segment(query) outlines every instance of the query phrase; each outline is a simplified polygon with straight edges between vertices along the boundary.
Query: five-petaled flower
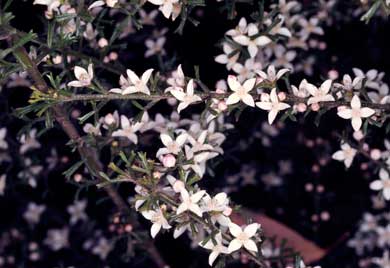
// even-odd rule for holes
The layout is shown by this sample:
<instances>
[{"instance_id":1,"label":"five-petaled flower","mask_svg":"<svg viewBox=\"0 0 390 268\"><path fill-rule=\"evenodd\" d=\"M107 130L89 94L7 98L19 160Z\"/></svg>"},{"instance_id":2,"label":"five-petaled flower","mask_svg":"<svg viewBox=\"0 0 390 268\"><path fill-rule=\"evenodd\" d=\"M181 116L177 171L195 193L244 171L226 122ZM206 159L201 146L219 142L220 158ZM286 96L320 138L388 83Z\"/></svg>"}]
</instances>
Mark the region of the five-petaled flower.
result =
<instances>
[{"instance_id":1,"label":"five-petaled flower","mask_svg":"<svg viewBox=\"0 0 390 268\"><path fill-rule=\"evenodd\" d=\"M248 93L254 88L256 82L256 78L249 79L247 80L242 84L240 84L235 76L229 75L228 79L228 83L229 87L233 92L228 98L226 102L227 105L231 105L237 103L241 101L250 106L253 107L255 106L254 100L252 96Z\"/></svg>"},{"instance_id":2,"label":"five-petaled flower","mask_svg":"<svg viewBox=\"0 0 390 268\"><path fill-rule=\"evenodd\" d=\"M269 111L268 114L268 120L269 124L272 124L278 113L278 112L289 108L291 106L290 105L286 103L280 102L278 96L276 92L276 88L273 88L270 94L268 100L268 96L264 94L262 95L262 100L263 101L257 102L256 101L256 106L260 108L261 109ZM267 96L265 97L263 97L263 96Z\"/></svg>"},{"instance_id":3,"label":"five-petaled flower","mask_svg":"<svg viewBox=\"0 0 390 268\"><path fill-rule=\"evenodd\" d=\"M79 66L75 66L74 71L75 76L77 80L72 81L67 84L68 86L75 87L85 87L90 86L94 75L93 69L93 65L89 63L88 67L88 71L85 69Z\"/></svg>"},{"instance_id":4,"label":"five-petaled flower","mask_svg":"<svg viewBox=\"0 0 390 268\"><path fill-rule=\"evenodd\" d=\"M180 103L178 106L178 113L179 113L184 109L188 107L191 104L202 100L200 96L194 95L194 83L192 78L188 83L187 85L186 92L184 92L178 89L174 89L170 90L170 92L174 97L180 101Z\"/></svg>"},{"instance_id":5,"label":"five-petaled flower","mask_svg":"<svg viewBox=\"0 0 390 268\"><path fill-rule=\"evenodd\" d=\"M174 141L172 137L165 133L160 134L160 138L162 142L166 147L158 149L156 156L159 158L162 155L169 154L173 154L178 155L181 150L185 142L187 141L188 135L185 133L180 134Z\"/></svg>"},{"instance_id":6,"label":"five-petaled flower","mask_svg":"<svg viewBox=\"0 0 390 268\"><path fill-rule=\"evenodd\" d=\"M229 253L231 253L243 247L250 251L258 252L258 249L256 245L256 244L251 238L255 236L256 233L260 226L258 223L254 223L250 224L243 229L241 227L234 223L230 223L229 228L230 233L234 236L234 238L229 244L228 249Z\"/></svg>"},{"instance_id":7,"label":"five-petaled flower","mask_svg":"<svg viewBox=\"0 0 390 268\"><path fill-rule=\"evenodd\" d=\"M248 35L240 34L242 35L235 36L234 35L233 40L242 45L248 47L248 51L250 55L251 58L253 58L257 55L258 51L258 47L262 47L267 45L273 41L267 36L265 35L259 35L259 30L257 26L255 24L251 23L248 27Z\"/></svg>"},{"instance_id":8,"label":"five-petaled flower","mask_svg":"<svg viewBox=\"0 0 390 268\"><path fill-rule=\"evenodd\" d=\"M344 119L351 119L352 126L355 131L356 131L360 130L362 123L362 118L367 118L375 114L375 110L372 109L367 107L361 107L361 102L358 96L356 95L355 94L351 101L351 108L343 108L338 111L338 116L339 116Z\"/></svg>"},{"instance_id":9,"label":"five-petaled flower","mask_svg":"<svg viewBox=\"0 0 390 268\"><path fill-rule=\"evenodd\" d=\"M138 138L136 134L135 133L142 127L142 123L138 122L134 123L131 123L129 119L126 116L122 115L121 116L121 129L114 131L112 134L113 137L125 137L127 138L135 144L139 143L138 142Z\"/></svg>"}]
</instances>

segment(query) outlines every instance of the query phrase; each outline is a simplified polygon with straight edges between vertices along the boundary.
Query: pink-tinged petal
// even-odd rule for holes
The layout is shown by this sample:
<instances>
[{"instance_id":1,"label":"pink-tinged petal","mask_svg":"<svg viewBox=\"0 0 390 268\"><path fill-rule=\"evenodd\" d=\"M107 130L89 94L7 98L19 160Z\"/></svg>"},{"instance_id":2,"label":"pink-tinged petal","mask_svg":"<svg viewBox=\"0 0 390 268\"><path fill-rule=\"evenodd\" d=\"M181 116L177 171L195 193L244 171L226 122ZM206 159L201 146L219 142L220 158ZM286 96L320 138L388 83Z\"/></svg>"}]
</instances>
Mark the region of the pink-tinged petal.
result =
<instances>
[{"instance_id":1,"label":"pink-tinged petal","mask_svg":"<svg viewBox=\"0 0 390 268\"><path fill-rule=\"evenodd\" d=\"M249 106L254 107L255 107L255 103L253 97L249 94L244 94L246 95L242 96L242 101Z\"/></svg>"},{"instance_id":2,"label":"pink-tinged petal","mask_svg":"<svg viewBox=\"0 0 390 268\"><path fill-rule=\"evenodd\" d=\"M155 238L158 233L161 229L162 226L160 225L162 224L154 223L151 228L151 234L152 238Z\"/></svg>"},{"instance_id":3,"label":"pink-tinged petal","mask_svg":"<svg viewBox=\"0 0 390 268\"><path fill-rule=\"evenodd\" d=\"M144 211L141 213L143 217L144 217L148 220L151 220L153 216L155 213L153 210L147 210L149 211Z\"/></svg>"},{"instance_id":4,"label":"pink-tinged petal","mask_svg":"<svg viewBox=\"0 0 390 268\"><path fill-rule=\"evenodd\" d=\"M141 79L146 86L147 81L148 82L153 71L153 69L149 69L145 71L142 75Z\"/></svg>"},{"instance_id":5,"label":"pink-tinged petal","mask_svg":"<svg viewBox=\"0 0 390 268\"><path fill-rule=\"evenodd\" d=\"M75 81L77 80L73 81L72 81L67 84L67 86L72 87L84 87L84 84L79 81Z\"/></svg>"},{"instance_id":6,"label":"pink-tinged petal","mask_svg":"<svg viewBox=\"0 0 390 268\"><path fill-rule=\"evenodd\" d=\"M176 138L176 142L180 147L184 145L184 144L187 140L188 136L186 133L184 133L180 135Z\"/></svg>"},{"instance_id":7,"label":"pink-tinged petal","mask_svg":"<svg viewBox=\"0 0 390 268\"><path fill-rule=\"evenodd\" d=\"M351 119L352 117L352 110L347 108L344 109L337 112L338 116L344 119Z\"/></svg>"},{"instance_id":8,"label":"pink-tinged petal","mask_svg":"<svg viewBox=\"0 0 390 268\"><path fill-rule=\"evenodd\" d=\"M177 99L181 101L183 101L186 95L185 94L185 93L179 90L171 90L170 93Z\"/></svg>"},{"instance_id":9,"label":"pink-tinged petal","mask_svg":"<svg viewBox=\"0 0 390 268\"><path fill-rule=\"evenodd\" d=\"M271 110L272 108L272 103L268 102L256 102L256 106L263 110Z\"/></svg>"},{"instance_id":10,"label":"pink-tinged petal","mask_svg":"<svg viewBox=\"0 0 390 268\"><path fill-rule=\"evenodd\" d=\"M173 6L171 2L165 2L161 7L160 5L160 9L165 17L168 18L169 18L173 10Z\"/></svg>"},{"instance_id":11,"label":"pink-tinged petal","mask_svg":"<svg viewBox=\"0 0 390 268\"><path fill-rule=\"evenodd\" d=\"M344 163L346 167L347 168L348 168L352 165L353 159L354 158L346 158L344 161Z\"/></svg>"},{"instance_id":12,"label":"pink-tinged petal","mask_svg":"<svg viewBox=\"0 0 390 268\"><path fill-rule=\"evenodd\" d=\"M303 81L305 81L304 84L302 84L303 88L304 88L313 96L317 95L317 91L318 91L317 87L312 84L309 83L305 80L304 80L300 83L303 83Z\"/></svg>"},{"instance_id":13,"label":"pink-tinged petal","mask_svg":"<svg viewBox=\"0 0 390 268\"><path fill-rule=\"evenodd\" d=\"M361 117L366 118L372 116L374 113L375 115L375 110L372 109L367 107L362 107L360 111L361 111Z\"/></svg>"},{"instance_id":14,"label":"pink-tinged petal","mask_svg":"<svg viewBox=\"0 0 390 268\"><path fill-rule=\"evenodd\" d=\"M236 251L242 247L242 243L241 241L237 239L233 239L229 244L228 248L228 252L231 253L235 251Z\"/></svg>"},{"instance_id":15,"label":"pink-tinged petal","mask_svg":"<svg viewBox=\"0 0 390 268\"><path fill-rule=\"evenodd\" d=\"M361 107L361 103L359 97L356 95L355 94L351 101L351 107L354 108L359 108Z\"/></svg>"},{"instance_id":16,"label":"pink-tinged petal","mask_svg":"<svg viewBox=\"0 0 390 268\"><path fill-rule=\"evenodd\" d=\"M253 79L249 79L244 82L243 87L244 87L246 92L248 92L252 90L255 85L256 81L256 78L251 78Z\"/></svg>"},{"instance_id":17,"label":"pink-tinged petal","mask_svg":"<svg viewBox=\"0 0 390 268\"><path fill-rule=\"evenodd\" d=\"M277 96L276 89L277 88L273 88L271 91L270 95L270 99L272 103L277 103L279 101Z\"/></svg>"},{"instance_id":18,"label":"pink-tinged petal","mask_svg":"<svg viewBox=\"0 0 390 268\"><path fill-rule=\"evenodd\" d=\"M252 240L248 240L244 241L244 247L248 250L255 252L259 251L258 250L258 249L255 242Z\"/></svg>"},{"instance_id":19,"label":"pink-tinged petal","mask_svg":"<svg viewBox=\"0 0 390 268\"><path fill-rule=\"evenodd\" d=\"M122 92L121 91L122 95L126 95L131 94L138 92L138 89L134 86L130 86L126 87Z\"/></svg>"},{"instance_id":20,"label":"pink-tinged petal","mask_svg":"<svg viewBox=\"0 0 390 268\"><path fill-rule=\"evenodd\" d=\"M359 131L361 127L362 123L362 119L359 117L353 117L351 122L352 124L352 126L355 131Z\"/></svg>"},{"instance_id":21,"label":"pink-tinged petal","mask_svg":"<svg viewBox=\"0 0 390 268\"><path fill-rule=\"evenodd\" d=\"M135 144L139 143L138 142L138 138L137 135L136 135L132 133L129 134L125 136L127 137L127 138Z\"/></svg>"},{"instance_id":22,"label":"pink-tinged petal","mask_svg":"<svg viewBox=\"0 0 390 268\"><path fill-rule=\"evenodd\" d=\"M128 118L126 116L122 115L121 116L121 125L122 129L125 129L130 127L130 123Z\"/></svg>"},{"instance_id":23,"label":"pink-tinged petal","mask_svg":"<svg viewBox=\"0 0 390 268\"><path fill-rule=\"evenodd\" d=\"M286 68L285 68L283 69L282 69L278 71L276 77L277 75L277 79L279 79L285 74L289 72L290 70Z\"/></svg>"},{"instance_id":24,"label":"pink-tinged petal","mask_svg":"<svg viewBox=\"0 0 390 268\"><path fill-rule=\"evenodd\" d=\"M370 183L370 189L378 191L383 189L383 182L380 180L376 180Z\"/></svg>"},{"instance_id":25,"label":"pink-tinged petal","mask_svg":"<svg viewBox=\"0 0 390 268\"><path fill-rule=\"evenodd\" d=\"M228 98L226 102L226 105L230 105L238 103L240 100L239 96L235 93L231 94Z\"/></svg>"},{"instance_id":26,"label":"pink-tinged petal","mask_svg":"<svg viewBox=\"0 0 390 268\"><path fill-rule=\"evenodd\" d=\"M285 27L280 28L277 32L278 34L283 35L290 38L291 36L291 32Z\"/></svg>"},{"instance_id":27,"label":"pink-tinged petal","mask_svg":"<svg viewBox=\"0 0 390 268\"><path fill-rule=\"evenodd\" d=\"M187 86L186 91L187 89L187 95L193 95L194 93L194 83L192 78L188 83Z\"/></svg>"},{"instance_id":28,"label":"pink-tinged petal","mask_svg":"<svg viewBox=\"0 0 390 268\"><path fill-rule=\"evenodd\" d=\"M88 72L83 68L78 66L75 66L74 71L75 76L78 80L82 80L80 79L84 76L88 76Z\"/></svg>"},{"instance_id":29,"label":"pink-tinged petal","mask_svg":"<svg viewBox=\"0 0 390 268\"><path fill-rule=\"evenodd\" d=\"M329 95L324 95L326 96L322 97L321 101L323 102L330 101L335 101L334 97L333 96L328 94Z\"/></svg>"},{"instance_id":30,"label":"pink-tinged petal","mask_svg":"<svg viewBox=\"0 0 390 268\"><path fill-rule=\"evenodd\" d=\"M268 114L268 123L271 125L275 119L278 113L278 111L273 109L271 109Z\"/></svg>"},{"instance_id":31,"label":"pink-tinged petal","mask_svg":"<svg viewBox=\"0 0 390 268\"><path fill-rule=\"evenodd\" d=\"M229 230L231 234L235 237L239 236L242 232L242 231L241 227L234 223L231 223L229 226Z\"/></svg>"},{"instance_id":32,"label":"pink-tinged petal","mask_svg":"<svg viewBox=\"0 0 390 268\"><path fill-rule=\"evenodd\" d=\"M228 63L228 59L227 55L223 54L216 56L215 59L216 62L222 64L226 64Z\"/></svg>"},{"instance_id":33,"label":"pink-tinged petal","mask_svg":"<svg viewBox=\"0 0 390 268\"><path fill-rule=\"evenodd\" d=\"M249 236L247 237L251 237L255 235L259 227L259 224L257 223L252 223L245 227L244 232Z\"/></svg>"},{"instance_id":34,"label":"pink-tinged petal","mask_svg":"<svg viewBox=\"0 0 390 268\"><path fill-rule=\"evenodd\" d=\"M263 35L263 36L258 37L256 40L256 45L260 46L262 47L267 45L273 41L268 37Z\"/></svg>"},{"instance_id":35,"label":"pink-tinged petal","mask_svg":"<svg viewBox=\"0 0 390 268\"><path fill-rule=\"evenodd\" d=\"M367 73L367 76L368 80L375 80L376 76L377 78L378 72L378 71L374 69L371 69L373 70L369 70Z\"/></svg>"},{"instance_id":36,"label":"pink-tinged petal","mask_svg":"<svg viewBox=\"0 0 390 268\"><path fill-rule=\"evenodd\" d=\"M241 35L233 37L233 40L239 44L244 46L248 46L249 42L250 42L250 38L244 35Z\"/></svg>"},{"instance_id":37,"label":"pink-tinged petal","mask_svg":"<svg viewBox=\"0 0 390 268\"><path fill-rule=\"evenodd\" d=\"M129 69L128 68L126 72L128 77L133 84L135 84L140 81L139 77L131 70Z\"/></svg>"},{"instance_id":38,"label":"pink-tinged petal","mask_svg":"<svg viewBox=\"0 0 390 268\"><path fill-rule=\"evenodd\" d=\"M345 160L345 156L344 152L340 150L340 151L335 152L332 156L332 158L339 161L343 161Z\"/></svg>"},{"instance_id":39,"label":"pink-tinged petal","mask_svg":"<svg viewBox=\"0 0 390 268\"><path fill-rule=\"evenodd\" d=\"M257 26L255 24L251 23L248 26L248 34L250 37L255 35L258 34L259 31Z\"/></svg>"},{"instance_id":40,"label":"pink-tinged petal","mask_svg":"<svg viewBox=\"0 0 390 268\"><path fill-rule=\"evenodd\" d=\"M162 155L164 155L170 153L170 151L166 148L161 148L157 151L156 156L158 158Z\"/></svg>"},{"instance_id":41,"label":"pink-tinged petal","mask_svg":"<svg viewBox=\"0 0 390 268\"><path fill-rule=\"evenodd\" d=\"M252 43L251 42L248 46L248 51L250 55L251 58L257 57L256 56L258 52L258 48L256 44Z\"/></svg>"},{"instance_id":42,"label":"pink-tinged petal","mask_svg":"<svg viewBox=\"0 0 390 268\"><path fill-rule=\"evenodd\" d=\"M228 81L229 88L233 91L237 91L241 86L241 85L238 81L236 76L230 75L228 77L227 83Z\"/></svg>"},{"instance_id":43,"label":"pink-tinged petal","mask_svg":"<svg viewBox=\"0 0 390 268\"><path fill-rule=\"evenodd\" d=\"M383 195L385 199L386 200L390 200L390 188L384 188L383 191Z\"/></svg>"},{"instance_id":44,"label":"pink-tinged petal","mask_svg":"<svg viewBox=\"0 0 390 268\"><path fill-rule=\"evenodd\" d=\"M275 67L274 65L270 65L267 69L267 71L269 78L274 79L276 76L276 72Z\"/></svg>"},{"instance_id":45,"label":"pink-tinged petal","mask_svg":"<svg viewBox=\"0 0 390 268\"><path fill-rule=\"evenodd\" d=\"M319 89L321 91L326 94L327 93L328 93L330 89L332 84L332 80L331 79L327 79L329 80L324 81L321 85Z\"/></svg>"},{"instance_id":46,"label":"pink-tinged petal","mask_svg":"<svg viewBox=\"0 0 390 268\"><path fill-rule=\"evenodd\" d=\"M259 71L261 70L255 72L261 77L261 78L265 80L268 79L268 75L263 71Z\"/></svg>"},{"instance_id":47,"label":"pink-tinged petal","mask_svg":"<svg viewBox=\"0 0 390 268\"><path fill-rule=\"evenodd\" d=\"M199 191L191 196L191 201L195 203L196 203L204 196L206 192L204 190L200 190L202 191Z\"/></svg>"},{"instance_id":48,"label":"pink-tinged petal","mask_svg":"<svg viewBox=\"0 0 390 268\"><path fill-rule=\"evenodd\" d=\"M279 103L278 105L278 109L279 111L287 109L291 107L289 104L285 103Z\"/></svg>"},{"instance_id":49,"label":"pink-tinged petal","mask_svg":"<svg viewBox=\"0 0 390 268\"><path fill-rule=\"evenodd\" d=\"M167 134L163 133L160 136L160 138L162 142L165 146L167 146L173 141L171 137Z\"/></svg>"},{"instance_id":50,"label":"pink-tinged petal","mask_svg":"<svg viewBox=\"0 0 390 268\"><path fill-rule=\"evenodd\" d=\"M218 204L224 204L227 199L227 194L223 192L219 193L213 198L217 201Z\"/></svg>"},{"instance_id":51,"label":"pink-tinged petal","mask_svg":"<svg viewBox=\"0 0 390 268\"><path fill-rule=\"evenodd\" d=\"M177 110L179 114L182 110L183 110L187 108L189 105L189 103L181 102L178 106Z\"/></svg>"},{"instance_id":52,"label":"pink-tinged petal","mask_svg":"<svg viewBox=\"0 0 390 268\"><path fill-rule=\"evenodd\" d=\"M114 89L110 89L109 92L113 93L120 94L122 93L122 89L118 88L112 88Z\"/></svg>"},{"instance_id":53,"label":"pink-tinged petal","mask_svg":"<svg viewBox=\"0 0 390 268\"><path fill-rule=\"evenodd\" d=\"M211 267L218 256L219 254L219 252L215 251L212 251L209 256L208 261L208 262Z\"/></svg>"}]
</instances>

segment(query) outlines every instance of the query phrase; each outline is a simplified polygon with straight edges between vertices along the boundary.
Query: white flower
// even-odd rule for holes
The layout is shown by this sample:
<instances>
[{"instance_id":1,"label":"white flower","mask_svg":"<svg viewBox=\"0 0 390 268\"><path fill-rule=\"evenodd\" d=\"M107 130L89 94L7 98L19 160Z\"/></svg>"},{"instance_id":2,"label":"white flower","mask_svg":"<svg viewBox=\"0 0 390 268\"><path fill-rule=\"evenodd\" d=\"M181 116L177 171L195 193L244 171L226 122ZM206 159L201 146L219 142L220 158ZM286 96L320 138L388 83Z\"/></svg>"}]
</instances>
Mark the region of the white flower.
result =
<instances>
[{"instance_id":1,"label":"white flower","mask_svg":"<svg viewBox=\"0 0 390 268\"><path fill-rule=\"evenodd\" d=\"M351 91L354 89L360 88L362 80L364 79L364 77L358 76L357 76L352 80L351 76L347 74L346 73L343 77L343 79L342 84L338 83L333 84L337 87L343 88L344 90Z\"/></svg>"},{"instance_id":2,"label":"white flower","mask_svg":"<svg viewBox=\"0 0 390 268\"><path fill-rule=\"evenodd\" d=\"M276 88L273 88L270 94L269 99L270 100L265 99L265 100L260 102L256 102L256 106L260 108L261 109L269 111L268 114L268 120L269 124L272 124L276 117L280 110L281 111L287 109L291 106L290 105L286 103L281 102L280 103L276 92Z\"/></svg>"},{"instance_id":3,"label":"white flower","mask_svg":"<svg viewBox=\"0 0 390 268\"><path fill-rule=\"evenodd\" d=\"M238 79L239 81L243 81L250 78L253 78L256 71L261 70L262 66L260 62L256 62L255 59L251 58L250 58L245 61L244 65L243 65L240 63L235 63L232 70L238 74Z\"/></svg>"},{"instance_id":4,"label":"white flower","mask_svg":"<svg viewBox=\"0 0 390 268\"><path fill-rule=\"evenodd\" d=\"M5 140L7 132L7 129L5 128L1 128L0 131L0 149L8 149L8 144L6 140Z\"/></svg>"},{"instance_id":5,"label":"white flower","mask_svg":"<svg viewBox=\"0 0 390 268\"><path fill-rule=\"evenodd\" d=\"M178 3L180 1L178 0L147 0L150 2L155 5L161 6L159 8L165 17L168 19L174 11L174 5Z\"/></svg>"},{"instance_id":6,"label":"white flower","mask_svg":"<svg viewBox=\"0 0 390 268\"><path fill-rule=\"evenodd\" d=\"M94 124L88 123L84 125L83 130L86 133L91 134L89 135L100 136L101 134L100 128L100 124L99 122L96 126L92 125Z\"/></svg>"},{"instance_id":7,"label":"white flower","mask_svg":"<svg viewBox=\"0 0 390 268\"><path fill-rule=\"evenodd\" d=\"M371 183L370 185L370 189L377 191L382 191L383 196L386 200L390 200L390 179L389 175L387 171L383 169L381 169L379 174L380 180L376 180Z\"/></svg>"},{"instance_id":8,"label":"white flower","mask_svg":"<svg viewBox=\"0 0 390 268\"><path fill-rule=\"evenodd\" d=\"M184 189L180 192L181 196L182 202L177 209L177 214L180 214L186 211L190 211L197 215L197 216L202 217L203 212L202 211L199 206L198 203L204 195L206 192L203 190L199 191L194 194L190 195L187 190Z\"/></svg>"},{"instance_id":9,"label":"white flower","mask_svg":"<svg viewBox=\"0 0 390 268\"><path fill-rule=\"evenodd\" d=\"M85 69L81 67L77 66L75 66L74 71L75 76L77 80L72 81L67 84L68 86L75 87L86 87L90 85L94 75L93 69L93 65L89 63L88 67L88 71Z\"/></svg>"},{"instance_id":10,"label":"white flower","mask_svg":"<svg viewBox=\"0 0 390 268\"><path fill-rule=\"evenodd\" d=\"M343 143L342 145L341 143L341 150L340 150L336 152L332 155L332 158L339 161L343 161L346 167L348 168L350 167L357 152L357 150L353 148L347 143Z\"/></svg>"},{"instance_id":11,"label":"white flower","mask_svg":"<svg viewBox=\"0 0 390 268\"><path fill-rule=\"evenodd\" d=\"M286 68L279 70L277 73L274 65L269 65L269 66L267 69L267 73L264 72L260 70L261 71L257 71L257 73L262 79L267 81L271 83L273 83L280 79L285 73L289 72L289 69Z\"/></svg>"},{"instance_id":12,"label":"white flower","mask_svg":"<svg viewBox=\"0 0 390 268\"><path fill-rule=\"evenodd\" d=\"M51 248L54 251L58 251L69 246L69 240L68 242L69 232L69 228L65 227L61 229L50 229L47 233L47 235L44 241L44 244Z\"/></svg>"},{"instance_id":13,"label":"white flower","mask_svg":"<svg viewBox=\"0 0 390 268\"><path fill-rule=\"evenodd\" d=\"M308 83L306 79L303 79L299 85L299 88L295 87L297 86L292 85L292 90L294 95L300 98L305 98L309 96L310 94L307 89L307 83Z\"/></svg>"},{"instance_id":14,"label":"white flower","mask_svg":"<svg viewBox=\"0 0 390 268\"><path fill-rule=\"evenodd\" d=\"M253 107L255 106L253 97L248 93L254 88L256 82L256 78L254 78L247 80L242 84L240 84L235 76L229 75L228 79L228 83L229 87L234 93L231 94L228 98L226 102L227 105L231 105L237 103L241 101L250 106Z\"/></svg>"},{"instance_id":15,"label":"white flower","mask_svg":"<svg viewBox=\"0 0 390 268\"><path fill-rule=\"evenodd\" d=\"M20 154L23 154L30 150L37 149L41 148L41 145L37 139L36 140L37 129L31 129L29 133L27 134L28 133L23 134L20 138L21 145L19 150Z\"/></svg>"},{"instance_id":16,"label":"white flower","mask_svg":"<svg viewBox=\"0 0 390 268\"><path fill-rule=\"evenodd\" d=\"M258 250L256 244L251 238L255 235L257 231L260 226L258 223L254 223L247 226L243 229L241 227L234 223L230 223L229 228L230 233L235 237L232 241L231 240L228 247L228 251L231 253L243 247L245 247L247 250L257 252Z\"/></svg>"},{"instance_id":17,"label":"white flower","mask_svg":"<svg viewBox=\"0 0 390 268\"><path fill-rule=\"evenodd\" d=\"M390 244L390 224L389 224L385 227L383 227L381 226L376 229L376 231L378 235L378 239L377 244L381 247L385 248L389 248Z\"/></svg>"},{"instance_id":18,"label":"white flower","mask_svg":"<svg viewBox=\"0 0 390 268\"><path fill-rule=\"evenodd\" d=\"M384 252L382 257L380 258L377 257L373 258L372 257L372 262L379 266L379 267L386 268L390 268L390 257L389 250L388 250ZM388 0L387 0L386 4L389 5L390 5L390 1Z\"/></svg>"},{"instance_id":19,"label":"white flower","mask_svg":"<svg viewBox=\"0 0 390 268\"><path fill-rule=\"evenodd\" d=\"M162 142L166 147L158 149L156 156L159 158L162 155L168 154L170 153L176 155L180 152L185 142L187 141L188 135L185 133L180 134L174 141L172 137L165 133L160 134L160 138Z\"/></svg>"},{"instance_id":20,"label":"white flower","mask_svg":"<svg viewBox=\"0 0 390 268\"><path fill-rule=\"evenodd\" d=\"M28 223L33 225L39 223L41 215L45 210L46 209L45 205L38 205L35 203L32 202L28 204L27 208L28 209L24 212L23 217Z\"/></svg>"},{"instance_id":21,"label":"white flower","mask_svg":"<svg viewBox=\"0 0 390 268\"><path fill-rule=\"evenodd\" d=\"M228 226L231 222L228 216L230 215L232 210L229 206L229 199L227 198L227 194L223 192L216 194L212 199L209 195L205 195L203 198L204 205L202 206L202 210L205 212L211 212L211 219L214 223L215 222L217 221L220 225L224 226Z\"/></svg>"},{"instance_id":22,"label":"white flower","mask_svg":"<svg viewBox=\"0 0 390 268\"><path fill-rule=\"evenodd\" d=\"M156 40L148 39L145 41L146 48L147 46L147 50L145 53L145 58L150 57L154 55L159 55L157 54L165 55L164 45L166 41L166 38L164 37L160 37Z\"/></svg>"},{"instance_id":23,"label":"white flower","mask_svg":"<svg viewBox=\"0 0 390 268\"><path fill-rule=\"evenodd\" d=\"M375 114L375 110L371 109L372 108L365 107L361 108L361 103L359 97L355 94L351 101L351 109L347 108L342 109L338 111L338 116L339 116L344 119L351 119L352 126L355 131L359 131L361 127L362 123L362 118L367 118Z\"/></svg>"},{"instance_id":24,"label":"white flower","mask_svg":"<svg viewBox=\"0 0 390 268\"><path fill-rule=\"evenodd\" d=\"M235 29L232 29L226 32L226 35L232 36L232 37L240 35L242 35L246 34L248 30L247 26L247 22L245 18L244 17L240 19L239 23Z\"/></svg>"},{"instance_id":25,"label":"white flower","mask_svg":"<svg viewBox=\"0 0 390 268\"><path fill-rule=\"evenodd\" d=\"M264 35L257 36L259 32L258 27L254 24L252 23L248 25L248 36L243 34L233 37L233 40L242 45L248 47L248 51L250 55L251 58L253 58L257 55L258 51L258 47L266 46L268 44L272 42L272 40L268 37ZM256 36L258 37L253 37Z\"/></svg>"},{"instance_id":26,"label":"white flower","mask_svg":"<svg viewBox=\"0 0 390 268\"><path fill-rule=\"evenodd\" d=\"M153 71L153 69L149 69L144 72L140 79L132 70L128 69L127 74L128 78L126 80L122 75L121 79L122 89L116 88L111 89L110 92L114 93L118 93L124 95L135 93L143 93L149 95L150 95L150 91L147 85L148 82Z\"/></svg>"},{"instance_id":27,"label":"white flower","mask_svg":"<svg viewBox=\"0 0 390 268\"><path fill-rule=\"evenodd\" d=\"M142 214L146 219L150 220L153 224L151 228L151 235L154 239L157 234L158 234L161 229L161 228L166 229L170 229L171 227L165 217L161 209L160 208L156 210L157 211L151 210L142 212Z\"/></svg>"},{"instance_id":28,"label":"white flower","mask_svg":"<svg viewBox=\"0 0 390 268\"><path fill-rule=\"evenodd\" d=\"M135 123L130 123L129 119L125 116L123 115L122 114L120 118L121 120L121 129L114 131L112 134L113 137L126 137L135 144L139 143L138 142L138 138L136 134L134 133L136 132L142 127L142 123L137 122Z\"/></svg>"},{"instance_id":29,"label":"white flower","mask_svg":"<svg viewBox=\"0 0 390 268\"><path fill-rule=\"evenodd\" d=\"M212 251L209 256L209 265L212 266L217 257L221 254L227 254L229 253L227 248L222 244L222 237L221 233L217 233L219 234L215 235L214 239L210 239L206 244L200 243L198 244L202 247Z\"/></svg>"},{"instance_id":30,"label":"white flower","mask_svg":"<svg viewBox=\"0 0 390 268\"><path fill-rule=\"evenodd\" d=\"M174 97L180 101L180 103L178 106L178 113L179 113L184 109L188 107L191 104L202 100L200 96L194 95L194 83L192 78L188 83L186 92L180 91L182 90L174 89L170 90L170 92Z\"/></svg>"},{"instance_id":31,"label":"white flower","mask_svg":"<svg viewBox=\"0 0 390 268\"><path fill-rule=\"evenodd\" d=\"M215 57L215 61L218 63L222 64L226 64L227 71L228 70L230 70L235 64L239 58L240 54L238 50L235 51L238 51L232 55L232 52L236 50L229 44L230 43L225 43L224 42L223 47L224 54L221 54Z\"/></svg>"},{"instance_id":32,"label":"white flower","mask_svg":"<svg viewBox=\"0 0 390 268\"><path fill-rule=\"evenodd\" d=\"M306 83L305 86L306 90L313 96L308 99L307 105L308 104L309 105L315 103L330 101L335 101L334 97L330 94L328 94L330 90L332 82L333 81L329 79L325 81L324 81L319 88L309 83Z\"/></svg>"}]
</instances>

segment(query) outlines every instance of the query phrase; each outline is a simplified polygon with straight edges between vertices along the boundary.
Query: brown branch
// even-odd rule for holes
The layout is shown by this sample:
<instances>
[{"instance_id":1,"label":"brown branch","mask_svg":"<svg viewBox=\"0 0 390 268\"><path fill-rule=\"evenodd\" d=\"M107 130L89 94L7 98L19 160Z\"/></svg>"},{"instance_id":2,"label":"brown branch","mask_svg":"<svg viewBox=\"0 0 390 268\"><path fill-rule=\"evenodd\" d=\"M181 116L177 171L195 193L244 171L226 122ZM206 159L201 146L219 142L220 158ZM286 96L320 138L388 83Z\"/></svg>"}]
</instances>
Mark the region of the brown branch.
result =
<instances>
[{"instance_id":1,"label":"brown branch","mask_svg":"<svg viewBox=\"0 0 390 268\"><path fill-rule=\"evenodd\" d=\"M98 158L98 154L95 148L87 146L73 124L69 119L66 112L61 104L55 104L52 108L56 120L68 136L77 146L78 151L82 158L86 160L86 164L92 174L100 180L104 180L99 173L103 171L103 167ZM33 80L36 88L40 91L45 93L49 92L49 88L38 69L36 64L32 61L24 47L18 47L13 52L14 55ZM104 189L120 212L130 214L131 211L126 203L120 195L112 185L107 185ZM151 240L144 245L145 249L150 255L159 268L164 268L168 266L163 259ZM139 222L135 222L131 225L139 225Z\"/></svg>"}]
</instances>

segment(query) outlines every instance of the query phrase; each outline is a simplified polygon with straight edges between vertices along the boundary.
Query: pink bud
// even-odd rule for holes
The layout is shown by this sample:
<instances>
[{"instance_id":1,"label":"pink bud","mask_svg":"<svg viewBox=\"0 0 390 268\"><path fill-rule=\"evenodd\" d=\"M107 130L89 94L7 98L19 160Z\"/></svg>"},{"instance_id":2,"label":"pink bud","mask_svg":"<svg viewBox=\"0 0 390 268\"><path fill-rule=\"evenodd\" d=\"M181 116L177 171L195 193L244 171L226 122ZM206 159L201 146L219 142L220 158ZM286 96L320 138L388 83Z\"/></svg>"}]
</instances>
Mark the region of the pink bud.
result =
<instances>
[{"instance_id":1,"label":"pink bud","mask_svg":"<svg viewBox=\"0 0 390 268\"><path fill-rule=\"evenodd\" d=\"M171 154L167 154L162 157L162 162L164 166L165 167L169 167L167 168L174 167L176 163L176 158Z\"/></svg>"},{"instance_id":2,"label":"pink bud","mask_svg":"<svg viewBox=\"0 0 390 268\"><path fill-rule=\"evenodd\" d=\"M284 100L286 99L286 94L283 92L279 92L278 95L279 100L283 101Z\"/></svg>"},{"instance_id":3,"label":"pink bud","mask_svg":"<svg viewBox=\"0 0 390 268\"><path fill-rule=\"evenodd\" d=\"M224 111L229 107L227 106L225 101L220 101L218 104L218 108L220 111Z\"/></svg>"},{"instance_id":4,"label":"pink bud","mask_svg":"<svg viewBox=\"0 0 390 268\"><path fill-rule=\"evenodd\" d=\"M378 149L372 149L370 155L373 160L379 160L381 156L381 151Z\"/></svg>"}]
</instances>

